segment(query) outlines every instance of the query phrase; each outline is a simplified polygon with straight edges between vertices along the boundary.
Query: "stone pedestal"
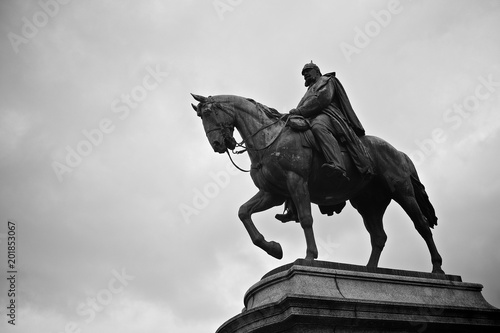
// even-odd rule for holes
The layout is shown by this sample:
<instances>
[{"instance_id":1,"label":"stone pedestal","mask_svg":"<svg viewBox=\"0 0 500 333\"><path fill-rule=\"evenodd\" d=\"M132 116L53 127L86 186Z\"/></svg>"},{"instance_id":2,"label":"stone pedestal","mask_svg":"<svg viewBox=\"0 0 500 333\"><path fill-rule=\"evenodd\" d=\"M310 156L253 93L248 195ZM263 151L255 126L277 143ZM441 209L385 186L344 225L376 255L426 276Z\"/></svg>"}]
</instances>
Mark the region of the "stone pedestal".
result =
<instances>
[{"instance_id":1,"label":"stone pedestal","mask_svg":"<svg viewBox=\"0 0 500 333\"><path fill-rule=\"evenodd\" d=\"M229 320L218 329L216 333L271 332L417 332L500 332L500 310L488 304L481 294L482 284L461 282L461 276L436 274L378 268L373 270L363 266L300 259L292 263L278 268L270 272L248 290L244 298L245 307L242 313Z\"/></svg>"}]
</instances>

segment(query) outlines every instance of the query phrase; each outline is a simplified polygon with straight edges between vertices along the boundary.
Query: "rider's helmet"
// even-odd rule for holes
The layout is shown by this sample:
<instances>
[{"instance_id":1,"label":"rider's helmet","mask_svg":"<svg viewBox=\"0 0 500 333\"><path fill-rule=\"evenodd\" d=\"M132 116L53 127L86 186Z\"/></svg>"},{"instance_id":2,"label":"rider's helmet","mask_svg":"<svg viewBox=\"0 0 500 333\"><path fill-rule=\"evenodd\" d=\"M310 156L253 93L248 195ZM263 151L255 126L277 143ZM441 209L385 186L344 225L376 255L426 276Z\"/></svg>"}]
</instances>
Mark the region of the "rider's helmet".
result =
<instances>
[{"instance_id":1,"label":"rider's helmet","mask_svg":"<svg viewBox=\"0 0 500 333\"><path fill-rule=\"evenodd\" d=\"M318 66L312 62L312 59L311 62L304 65L304 66L301 73L303 75L305 70L310 69L316 69L321 75L321 72Z\"/></svg>"}]
</instances>

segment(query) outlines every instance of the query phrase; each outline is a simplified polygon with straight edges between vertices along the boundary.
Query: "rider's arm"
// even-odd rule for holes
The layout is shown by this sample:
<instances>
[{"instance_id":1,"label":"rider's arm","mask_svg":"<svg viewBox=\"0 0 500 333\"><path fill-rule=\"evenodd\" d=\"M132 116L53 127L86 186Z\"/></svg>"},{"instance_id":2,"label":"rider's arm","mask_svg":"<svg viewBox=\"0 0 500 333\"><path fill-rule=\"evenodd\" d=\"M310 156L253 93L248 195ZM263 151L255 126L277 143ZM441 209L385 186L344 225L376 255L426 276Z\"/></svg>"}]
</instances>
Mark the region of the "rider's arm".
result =
<instances>
[{"instance_id":1,"label":"rider's arm","mask_svg":"<svg viewBox=\"0 0 500 333\"><path fill-rule=\"evenodd\" d=\"M315 91L311 92L311 95L306 98L296 109L295 114L300 114L306 118L310 118L315 116L322 112L331 102L334 94L334 85L332 81L321 76L318 87L312 87Z\"/></svg>"}]
</instances>

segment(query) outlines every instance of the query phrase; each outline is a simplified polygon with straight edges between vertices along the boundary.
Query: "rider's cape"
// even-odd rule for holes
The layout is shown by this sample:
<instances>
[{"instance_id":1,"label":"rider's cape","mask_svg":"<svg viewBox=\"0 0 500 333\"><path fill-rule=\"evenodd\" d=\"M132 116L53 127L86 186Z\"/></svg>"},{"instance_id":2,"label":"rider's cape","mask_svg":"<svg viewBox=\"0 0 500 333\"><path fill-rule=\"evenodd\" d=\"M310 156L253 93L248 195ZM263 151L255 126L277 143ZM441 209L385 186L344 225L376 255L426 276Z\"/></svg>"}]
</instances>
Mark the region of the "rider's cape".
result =
<instances>
[{"instance_id":1,"label":"rider's cape","mask_svg":"<svg viewBox=\"0 0 500 333\"><path fill-rule=\"evenodd\" d=\"M355 165L362 174L367 173L371 167L367 150L358 137L365 135L364 129L353 110L343 86L335 76L335 73L329 73L317 79L315 83L309 86L306 93L297 106L297 112L305 117L321 123L329 128L339 143L345 146ZM325 117L319 118L315 118L321 113L328 115L328 121ZM310 139L310 135L305 134L301 136ZM310 143L311 147L317 147L317 144Z\"/></svg>"},{"instance_id":2,"label":"rider's cape","mask_svg":"<svg viewBox=\"0 0 500 333\"><path fill-rule=\"evenodd\" d=\"M337 120L332 126L336 127L335 131L337 134L351 131L358 136L363 136L365 133L364 129L354 111L343 87L339 80L335 77L335 73L333 72L320 76L315 83L309 86L305 94L296 107L298 113L308 119L315 118L319 113L324 113Z\"/></svg>"},{"instance_id":3,"label":"rider's cape","mask_svg":"<svg viewBox=\"0 0 500 333\"><path fill-rule=\"evenodd\" d=\"M337 102L340 110L344 116L350 124L355 133L359 136L365 135L365 131L354 111L343 87L339 80L335 77L335 72L334 72L323 75L330 78L333 82L335 90L335 94L333 100Z\"/></svg>"}]
</instances>

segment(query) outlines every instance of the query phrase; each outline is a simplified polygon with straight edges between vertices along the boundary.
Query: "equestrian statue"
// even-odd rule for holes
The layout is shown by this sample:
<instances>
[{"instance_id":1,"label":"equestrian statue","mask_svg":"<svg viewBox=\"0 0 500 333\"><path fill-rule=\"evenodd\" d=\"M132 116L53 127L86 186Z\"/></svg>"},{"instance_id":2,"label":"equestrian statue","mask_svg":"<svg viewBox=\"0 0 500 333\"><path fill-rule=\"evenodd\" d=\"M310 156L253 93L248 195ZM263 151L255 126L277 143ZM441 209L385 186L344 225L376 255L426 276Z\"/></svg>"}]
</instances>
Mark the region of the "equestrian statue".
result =
<instances>
[{"instance_id":1,"label":"equestrian statue","mask_svg":"<svg viewBox=\"0 0 500 333\"><path fill-rule=\"evenodd\" d=\"M361 215L371 240L372 250L367 266L376 268L387 237L383 225L383 215L391 200L395 200L404 210L413 222L416 229L425 241L430 252L433 272L443 274L441 257L434 242L431 230L437 223L437 217L423 185L420 181L414 165L408 156L380 138L365 134L365 130L354 112L344 89L334 73L322 75L318 66L311 62L303 67L302 72L307 90L297 107L284 114L248 98L231 95L222 95L205 97L192 94L198 105L192 105L201 120L209 142L215 152L228 154L237 147L244 147L251 160L250 176L259 190L252 198L240 207L238 214L254 244L275 258L281 259L283 255L281 245L274 241L267 241L252 222L252 214L285 204L284 213L275 215L282 222L294 221L299 222L304 231L306 242L306 259L314 260L319 256L312 226L311 202L317 204L321 212L328 215L340 213L348 200ZM238 144L232 135L236 127L244 141Z\"/></svg>"}]
</instances>

